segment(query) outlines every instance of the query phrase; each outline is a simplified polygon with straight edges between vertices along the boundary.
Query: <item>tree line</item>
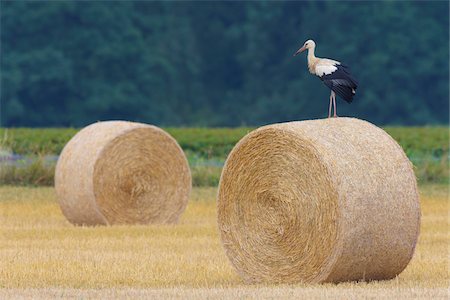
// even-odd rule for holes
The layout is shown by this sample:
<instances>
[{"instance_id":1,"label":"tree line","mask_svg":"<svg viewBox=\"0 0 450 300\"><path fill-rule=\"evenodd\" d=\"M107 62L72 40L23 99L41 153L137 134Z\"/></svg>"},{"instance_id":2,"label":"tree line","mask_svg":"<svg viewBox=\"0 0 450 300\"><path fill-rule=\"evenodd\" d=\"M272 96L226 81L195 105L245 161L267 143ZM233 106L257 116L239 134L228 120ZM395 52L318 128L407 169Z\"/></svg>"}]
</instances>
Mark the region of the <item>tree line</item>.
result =
<instances>
[{"instance_id":1,"label":"tree line","mask_svg":"<svg viewBox=\"0 0 450 300\"><path fill-rule=\"evenodd\" d=\"M449 124L449 29L448 2L302 2L236 2L70 1L1 1L1 127L29 126L33 127L82 126L99 120L124 119L166 126L226 126L255 125L284 121L323 117L327 114L329 90L307 71L306 55L291 56L306 40L312 38L317 44L316 55L342 61L349 65L360 84L354 102L350 105L338 99L338 114L358 117L383 125Z\"/></svg>"}]
</instances>

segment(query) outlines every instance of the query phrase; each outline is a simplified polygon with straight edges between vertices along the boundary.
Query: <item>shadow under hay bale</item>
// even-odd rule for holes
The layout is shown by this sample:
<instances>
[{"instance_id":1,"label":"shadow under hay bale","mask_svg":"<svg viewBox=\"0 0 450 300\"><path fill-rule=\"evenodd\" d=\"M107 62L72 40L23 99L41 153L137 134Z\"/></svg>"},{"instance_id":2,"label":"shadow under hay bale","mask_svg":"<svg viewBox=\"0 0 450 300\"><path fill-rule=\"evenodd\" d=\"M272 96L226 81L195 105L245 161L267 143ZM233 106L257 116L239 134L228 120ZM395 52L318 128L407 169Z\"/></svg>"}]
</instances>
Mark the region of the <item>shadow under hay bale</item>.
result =
<instances>
[{"instance_id":1,"label":"shadow under hay bale","mask_svg":"<svg viewBox=\"0 0 450 300\"><path fill-rule=\"evenodd\" d=\"M64 148L57 163L55 175L55 186L59 202L63 213L70 222L81 225L142 224L157 223L176 223L186 206L191 188L191 176L187 160L182 150L174 139L163 130L151 125L121 121L97 122L84 128L73 137Z\"/></svg>"},{"instance_id":2,"label":"shadow under hay bale","mask_svg":"<svg viewBox=\"0 0 450 300\"><path fill-rule=\"evenodd\" d=\"M246 282L289 283L304 282L308 283L390 279L399 274L411 260L419 234L420 210L416 179L410 162L399 145L383 130L367 122L351 118L338 118L274 124L262 127L248 134L234 147L225 164L220 180L218 198L218 222L223 244L230 261Z\"/></svg>"}]
</instances>

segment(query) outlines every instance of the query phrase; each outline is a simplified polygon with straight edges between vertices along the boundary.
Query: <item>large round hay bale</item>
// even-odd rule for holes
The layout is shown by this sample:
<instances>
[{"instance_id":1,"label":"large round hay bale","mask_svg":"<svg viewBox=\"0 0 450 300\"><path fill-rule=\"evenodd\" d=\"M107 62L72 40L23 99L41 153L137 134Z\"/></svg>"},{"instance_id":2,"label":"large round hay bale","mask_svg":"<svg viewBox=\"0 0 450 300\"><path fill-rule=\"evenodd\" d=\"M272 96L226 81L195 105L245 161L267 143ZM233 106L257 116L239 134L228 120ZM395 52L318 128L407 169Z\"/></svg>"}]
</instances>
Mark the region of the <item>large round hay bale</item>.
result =
<instances>
[{"instance_id":1,"label":"large round hay bale","mask_svg":"<svg viewBox=\"0 0 450 300\"><path fill-rule=\"evenodd\" d=\"M399 145L383 130L367 122L351 118L334 118L330 119L284 123L265 126L248 134L234 147L225 164L220 181L218 197L218 220L222 241L229 259L245 281L256 283L335 282L359 280L377 280L393 278L405 268L412 257L419 233L420 209L416 179L410 162Z\"/></svg>"},{"instance_id":2,"label":"large round hay bale","mask_svg":"<svg viewBox=\"0 0 450 300\"><path fill-rule=\"evenodd\" d=\"M92 225L170 223L177 222L187 203L191 187L191 175L185 155L177 143L168 133L157 127L144 124L121 121L109 121L95 123L84 128L73 137L64 148L57 163L55 177L56 192L62 212L71 223L82 225Z\"/></svg>"}]
</instances>

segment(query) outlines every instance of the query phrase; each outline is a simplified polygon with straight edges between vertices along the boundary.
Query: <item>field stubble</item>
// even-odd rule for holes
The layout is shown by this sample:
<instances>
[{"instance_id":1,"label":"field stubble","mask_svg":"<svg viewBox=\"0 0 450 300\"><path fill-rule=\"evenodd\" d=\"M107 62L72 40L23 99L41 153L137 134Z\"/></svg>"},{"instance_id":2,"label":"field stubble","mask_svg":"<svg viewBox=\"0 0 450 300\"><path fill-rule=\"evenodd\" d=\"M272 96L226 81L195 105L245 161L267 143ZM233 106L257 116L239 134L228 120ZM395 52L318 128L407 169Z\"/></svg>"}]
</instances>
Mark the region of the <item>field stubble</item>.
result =
<instances>
[{"instance_id":1,"label":"field stubble","mask_svg":"<svg viewBox=\"0 0 450 300\"><path fill-rule=\"evenodd\" d=\"M216 188L195 188L187 209L178 225L154 226L74 227L64 219L57 204L53 188L41 187L37 188L4 186L0 187L0 288L0 298L9 297L91 297L95 298L116 297L135 298L156 297L179 298L229 298L244 297L257 298L264 297L277 298L306 297L310 298L331 297L344 298L401 297L435 297L447 298L449 291L449 232L448 187L443 185L425 185L421 189L422 222L419 243L412 261L405 271L393 280L388 281L314 285L245 285L231 266L221 246L216 224Z\"/></svg>"}]
</instances>

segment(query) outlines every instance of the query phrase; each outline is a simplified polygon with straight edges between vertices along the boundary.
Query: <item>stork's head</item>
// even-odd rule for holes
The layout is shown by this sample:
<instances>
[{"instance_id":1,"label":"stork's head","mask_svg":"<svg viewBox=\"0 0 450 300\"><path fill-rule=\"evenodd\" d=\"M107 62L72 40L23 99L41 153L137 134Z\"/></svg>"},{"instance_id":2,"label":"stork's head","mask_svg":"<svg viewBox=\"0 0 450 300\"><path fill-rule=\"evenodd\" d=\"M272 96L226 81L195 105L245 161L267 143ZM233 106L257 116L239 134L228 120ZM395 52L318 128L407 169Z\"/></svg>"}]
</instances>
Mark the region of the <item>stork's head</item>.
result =
<instances>
[{"instance_id":1,"label":"stork's head","mask_svg":"<svg viewBox=\"0 0 450 300\"><path fill-rule=\"evenodd\" d=\"M310 39L311 40L307 40L301 48L297 50L297 52L293 55L295 56L304 51L307 49L315 48L316 45L314 41Z\"/></svg>"}]
</instances>

